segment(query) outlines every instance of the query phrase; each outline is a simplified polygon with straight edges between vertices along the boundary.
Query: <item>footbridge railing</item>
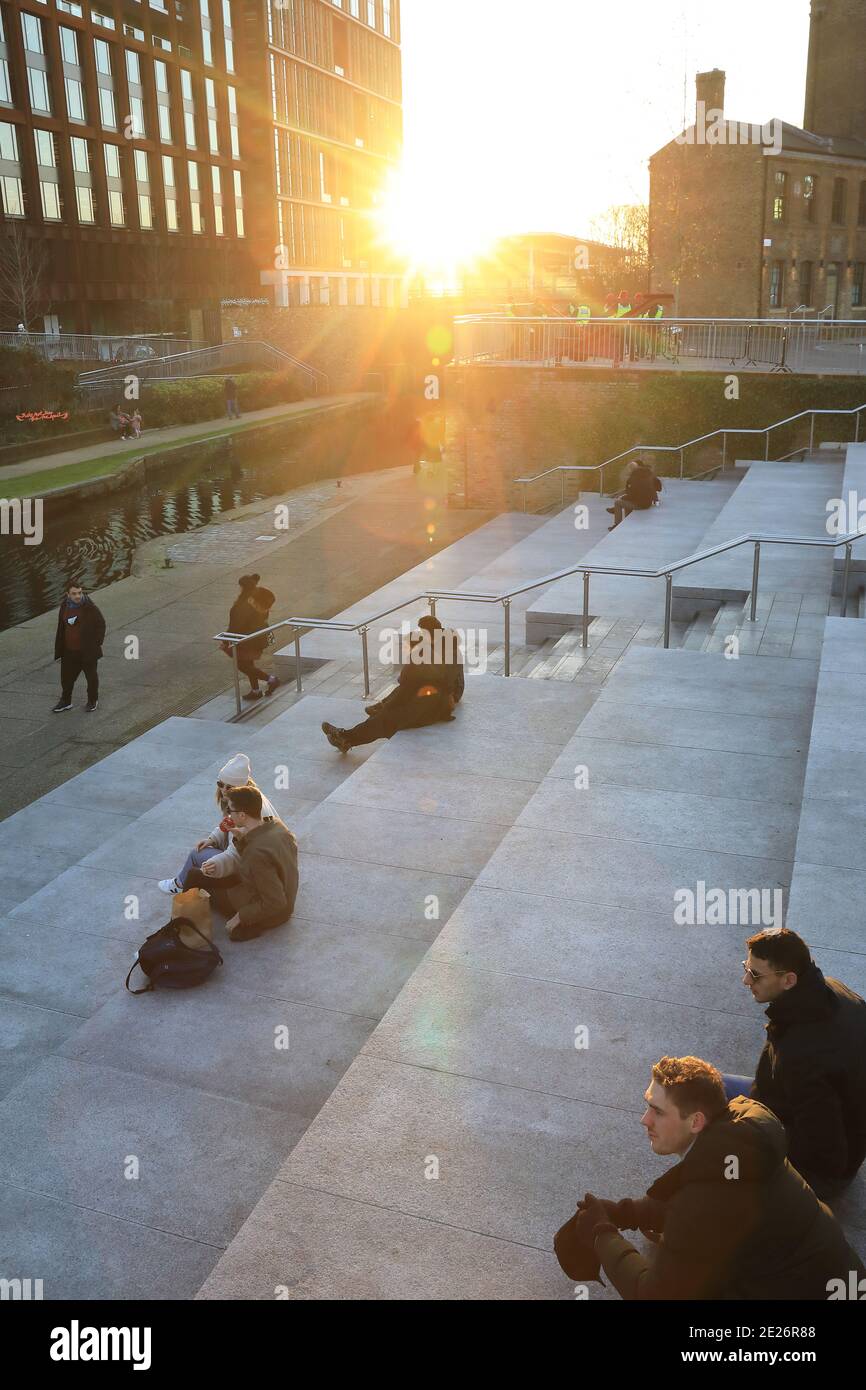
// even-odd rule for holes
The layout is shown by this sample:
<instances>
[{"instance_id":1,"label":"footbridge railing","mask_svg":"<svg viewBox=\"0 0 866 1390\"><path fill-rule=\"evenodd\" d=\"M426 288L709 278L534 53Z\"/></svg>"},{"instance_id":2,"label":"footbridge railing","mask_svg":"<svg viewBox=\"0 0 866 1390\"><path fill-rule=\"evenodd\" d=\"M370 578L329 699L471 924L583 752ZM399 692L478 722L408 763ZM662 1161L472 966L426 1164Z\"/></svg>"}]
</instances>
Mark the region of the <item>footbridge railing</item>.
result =
<instances>
[{"instance_id":1,"label":"footbridge railing","mask_svg":"<svg viewBox=\"0 0 866 1390\"><path fill-rule=\"evenodd\" d=\"M770 437L772 432L805 419L810 419L810 441L776 462L788 461L797 455L815 451L816 418L820 416L855 417L855 444L860 442L861 414L866 408L866 403L858 407L847 409L818 409L806 410L763 428L755 429L728 428L716 430L676 446L637 445L597 465L558 465L539 474L515 479L515 483L523 486L523 511L527 511L527 486L559 473L561 482L562 505L565 506L565 479L569 473L588 473L597 475L599 494L605 495L605 470L639 455L658 454L679 455L679 477L695 480L728 467L729 438L751 436L764 437L764 461L770 461ZM722 441L722 460L712 468L698 473L685 475L686 450L718 438Z\"/></svg>"},{"instance_id":2,"label":"footbridge railing","mask_svg":"<svg viewBox=\"0 0 866 1390\"><path fill-rule=\"evenodd\" d=\"M511 676L511 606L514 599L578 574L583 576L582 648L588 648L591 619L590 588L592 575L612 575L665 581L664 621L664 648L670 648L674 575L694 565L743 546L753 545L753 567L749 621L756 622L762 548L769 545L800 546L837 549L845 546L845 560L842 585L841 617L847 616L853 547L859 540L866 540L866 529L837 538L807 537L749 533L654 569L633 567L578 564L545 576L512 590L497 594L442 590L424 590L387 609L354 622L291 617L251 634L219 633L212 639L230 649L233 661L236 713L231 723L243 718L238 657L239 644L285 631L295 646L295 672L297 693L303 692L301 669L301 639L307 632L320 631L355 633L361 637L365 700L371 695L368 633L375 624L407 608L426 603L435 617L439 602L501 604L504 617L504 676Z\"/></svg>"}]
</instances>

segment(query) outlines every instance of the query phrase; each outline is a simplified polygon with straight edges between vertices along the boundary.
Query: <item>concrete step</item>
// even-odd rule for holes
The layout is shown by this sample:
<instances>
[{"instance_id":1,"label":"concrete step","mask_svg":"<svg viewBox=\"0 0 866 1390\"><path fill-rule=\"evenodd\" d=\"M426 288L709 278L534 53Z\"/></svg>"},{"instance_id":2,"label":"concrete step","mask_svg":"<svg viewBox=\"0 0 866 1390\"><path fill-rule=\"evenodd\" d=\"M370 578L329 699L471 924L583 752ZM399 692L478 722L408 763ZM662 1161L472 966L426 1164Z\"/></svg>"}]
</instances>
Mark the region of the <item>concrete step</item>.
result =
<instances>
[{"instance_id":1,"label":"concrete step","mask_svg":"<svg viewBox=\"0 0 866 1390\"><path fill-rule=\"evenodd\" d=\"M74 840L78 858L0 922L0 1022L11 1045L0 1081L0 1200L11 1236L5 1248L14 1268L47 1267L46 1297L191 1297L535 790L594 698L594 691L474 675L454 723L412 732L340 759L319 731L323 717L347 725L362 717L360 702L309 695L261 729L242 731L203 720L176 720L161 741L181 764L190 749L200 756L183 783L142 811L132 770L145 764L160 742L148 734L109 775L101 763L32 809ZM292 924L255 942L232 944L216 933L226 963L200 991L130 997L121 986L136 946L169 915L155 880L175 870L188 845L211 827L214 771L240 746L249 754L257 778L299 836L302 886ZM67 816L113 787L118 803L138 812L94 846L91 827L76 830ZM123 1154L138 1158L140 1181L121 1182ZM271 791L283 768L289 769L289 788ZM133 894L138 915L126 920Z\"/></svg>"},{"instance_id":2,"label":"concrete step","mask_svg":"<svg viewBox=\"0 0 866 1390\"><path fill-rule=\"evenodd\" d=\"M549 1256L552 1234L573 1210L576 1192L639 1192L659 1174L659 1164L642 1142L638 1116L651 1065L662 1053L702 1055L733 1072L750 1073L763 1042L762 1015L739 983L744 924L682 927L673 917L681 890L706 888L784 890L790 881L817 666L807 661L724 660L710 654L635 648L626 656L491 857L201 1290L204 1299L270 1298L279 1283L291 1298L573 1298L573 1289ZM533 692L554 688L551 681L516 682ZM584 1027L589 1046L576 1049L575 1026ZM435 1157L440 1181L424 1181ZM848 1232L863 1246L863 1223Z\"/></svg>"}]
</instances>

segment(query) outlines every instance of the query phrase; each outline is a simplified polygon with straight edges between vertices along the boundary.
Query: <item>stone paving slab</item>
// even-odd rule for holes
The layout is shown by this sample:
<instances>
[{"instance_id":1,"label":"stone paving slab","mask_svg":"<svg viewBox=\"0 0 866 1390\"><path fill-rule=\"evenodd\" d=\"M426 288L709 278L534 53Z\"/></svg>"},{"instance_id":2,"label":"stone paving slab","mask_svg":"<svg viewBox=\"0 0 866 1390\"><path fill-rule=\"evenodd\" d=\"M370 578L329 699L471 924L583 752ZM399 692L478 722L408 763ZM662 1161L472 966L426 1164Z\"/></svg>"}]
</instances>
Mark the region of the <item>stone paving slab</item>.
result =
<instances>
[{"instance_id":1,"label":"stone paving slab","mask_svg":"<svg viewBox=\"0 0 866 1390\"><path fill-rule=\"evenodd\" d=\"M5 1098L0 1139L0 1184L10 1184L190 1239L223 1246L233 1237L256 1198L274 1174L283 1155L307 1127L305 1118L138 1075L133 1086L124 1071L53 1056L29 1073L24 1082ZM137 1177L127 1178L130 1157L137 1160Z\"/></svg>"},{"instance_id":2,"label":"stone paving slab","mask_svg":"<svg viewBox=\"0 0 866 1390\"><path fill-rule=\"evenodd\" d=\"M22 1277L43 1278L45 1300L171 1300L192 1298L221 1254L221 1247L183 1238L149 1226L121 1219L11 1185L0 1185L0 1227L3 1231L4 1268L22 1271Z\"/></svg>"},{"instance_id":3,"label":"stone paving slab","mask_svg":"<svg viewBox=\"0 0 866 1390\"><path fill-rule=\"evenodd\" d=\"M453 1301L457 1290L461 1299L507 1301L574 1300L573 1285L563 1277L550 1252L488 1237L461 1228L408 1216L376 1204L352 1201L273 1183L197 1296L202 1299L274 1300L276 1290L292 1301L398 1300Z\"/></svg>"}]
</instances>

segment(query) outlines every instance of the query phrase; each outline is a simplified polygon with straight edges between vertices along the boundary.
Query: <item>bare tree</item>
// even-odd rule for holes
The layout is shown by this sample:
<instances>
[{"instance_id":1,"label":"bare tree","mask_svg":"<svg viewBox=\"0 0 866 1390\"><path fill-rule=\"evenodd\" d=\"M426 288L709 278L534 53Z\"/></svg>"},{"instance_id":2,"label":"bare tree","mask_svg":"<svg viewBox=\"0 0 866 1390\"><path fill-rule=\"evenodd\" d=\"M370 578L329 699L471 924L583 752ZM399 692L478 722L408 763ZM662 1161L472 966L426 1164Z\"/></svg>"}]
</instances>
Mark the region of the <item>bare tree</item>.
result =
<instances>
[{"instance_id":1,"label":"bare tree","mask_svg":"<svg viewBox=\"0 0 866 1390\"><path fill-rule=\"evenodd\" d=\"M46 303L47 258L44 245L29 234L21 223L9 220L0 236L0 301L26 328L41 308L47 312L50 308Z\"/></svg>"},{"instance_id":2,"label":"bare tree","mask_svg":"<svg viewBox=\"0 0 866 1390\"><path fill-rule=\"evenodd\" d=\"M591 224L592 235L608 249L601 252L598 259L604 262L604 270L611 279L627 279L634 282L646 280L649 268L649 207L643 204L631 205L613 205Z\"/></svg>"}]
</instances>

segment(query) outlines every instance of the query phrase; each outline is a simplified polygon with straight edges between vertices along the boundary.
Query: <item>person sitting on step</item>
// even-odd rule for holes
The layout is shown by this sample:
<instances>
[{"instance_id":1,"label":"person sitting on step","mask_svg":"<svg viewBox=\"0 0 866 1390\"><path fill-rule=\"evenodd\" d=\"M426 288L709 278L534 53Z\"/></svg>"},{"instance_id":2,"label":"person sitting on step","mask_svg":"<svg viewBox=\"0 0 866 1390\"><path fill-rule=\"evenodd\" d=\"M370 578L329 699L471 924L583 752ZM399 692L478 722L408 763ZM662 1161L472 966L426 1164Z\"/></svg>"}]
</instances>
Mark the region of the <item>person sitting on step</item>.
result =
<instances>
[{"instance_id":1,"label":"person sitting on step","mask_svg":"<svg viewBox=\"0 0 866 1390\"><path fill-rule=\"evenodd\" d=\"M662 485L651 464L639 459L631 469L623 492L614 499L614 505L606 510L614 517L613 525L609 527L611 531L635 510L648 510L658 503Z\"/></svg>"}]
</instances>

